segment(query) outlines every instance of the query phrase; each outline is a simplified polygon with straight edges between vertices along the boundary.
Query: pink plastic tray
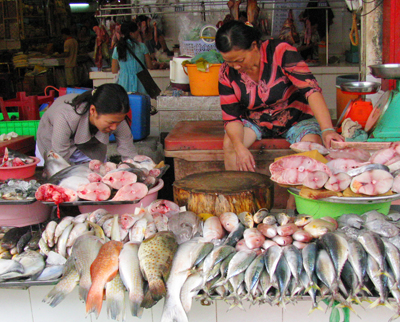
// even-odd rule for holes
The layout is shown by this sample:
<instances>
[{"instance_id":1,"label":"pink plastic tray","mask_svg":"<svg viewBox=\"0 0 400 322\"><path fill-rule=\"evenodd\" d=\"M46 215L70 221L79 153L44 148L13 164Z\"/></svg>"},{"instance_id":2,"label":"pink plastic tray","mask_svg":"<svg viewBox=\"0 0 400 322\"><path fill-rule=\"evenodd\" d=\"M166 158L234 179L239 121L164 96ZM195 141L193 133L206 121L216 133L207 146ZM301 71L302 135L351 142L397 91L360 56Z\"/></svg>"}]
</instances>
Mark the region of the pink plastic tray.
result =
<instances>
[{"instance_id":1,"label":"pink plastic tray","mask_svg":"<svg viewBox=\"0 0 400 322\"><path fill-rule=\"evenodd\" d=\"M25 179L33 176L35 173L36 165L40 162L39 158L34 157L30 157L35 160L33 163L21 166L11 167L0 167L0 180L15 179Z\"/></svg>"},{"instance_id":2,"label":"pink plastic tray","mask_svg":"<svg viewBox=\"0 0 400 322\"><path fill-rule=\"evenodd\" d=\"M32 203L26 203L19 205L15 203L11 204L4 204L0 205L0 226L22 227L41 223L48 219L51 212L51 207L46 205L39 201L33 200Z\"/></svg>"}]
</instances>

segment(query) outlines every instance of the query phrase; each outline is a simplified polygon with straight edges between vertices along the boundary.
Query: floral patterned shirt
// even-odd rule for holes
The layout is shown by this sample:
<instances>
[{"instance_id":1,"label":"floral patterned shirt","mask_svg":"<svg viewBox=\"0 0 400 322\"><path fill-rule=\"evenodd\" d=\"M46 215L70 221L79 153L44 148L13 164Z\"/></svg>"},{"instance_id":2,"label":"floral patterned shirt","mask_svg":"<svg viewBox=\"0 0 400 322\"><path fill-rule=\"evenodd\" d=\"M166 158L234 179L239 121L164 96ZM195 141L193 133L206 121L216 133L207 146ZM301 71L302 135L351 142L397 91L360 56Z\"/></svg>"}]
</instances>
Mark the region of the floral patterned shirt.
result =
<instances>
[{"instance_id":1,"label":"floral patterned shirt","mask_svg":"<svg viewBox=\"0 0 400 322\"><path fill-rule=\"evenodd\" d=\"M260 76L258 84L246 74L238 71L224 63L221 67L219 74L219 92L223 118L225 126L230 122L242 122L242 119L247 119L260 128L263 138L278 137L285 133L291 126L303 120L311 118L313 114L307 100L312 93L322 91L313 75L297 50L289 44L281 40L273 39L264 42L260 48L261 55Z\"/></svg>"}]
</instances>

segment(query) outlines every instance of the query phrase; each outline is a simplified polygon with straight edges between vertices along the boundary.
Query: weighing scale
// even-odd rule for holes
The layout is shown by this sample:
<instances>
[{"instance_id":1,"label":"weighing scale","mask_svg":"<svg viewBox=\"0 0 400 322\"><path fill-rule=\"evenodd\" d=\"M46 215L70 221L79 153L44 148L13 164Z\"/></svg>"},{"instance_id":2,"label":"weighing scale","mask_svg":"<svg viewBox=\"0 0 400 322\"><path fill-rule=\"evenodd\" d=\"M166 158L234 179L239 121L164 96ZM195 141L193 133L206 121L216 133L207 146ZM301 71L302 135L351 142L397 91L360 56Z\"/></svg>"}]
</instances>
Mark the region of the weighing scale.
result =
<instances>
[{"instance_id":1,"label":"weighing scale","mask_svg":"<svg viewBox=\"0 0 400 322\"><path fill-rule=\"evenodd\" d=\"M376 93L379 89L380 85L379 83L371 82L347 82L340 85L342 93L359 95L358 98L349 101L342 113L337 122L337 127L339 128L344 120L348 118L355 122L357 121L363 128L365 127L368 119L373 110L372 102L368 99L364 99L362 95L372 94Z\"/></svg>"},{"instance_id":2,"label":"weighing scale","mask_svg":"<svg viewBox=\"0 0 400 322\"><path fill-rule=\"evenodd\" d=\"M400 64L383 64L379 65L375 65L369 66L372 75L377 78L390 79L396 80L396 88L385 92L378 101L368 119L364 130L369 133L369 137L367 141L371 142L375 141L384 142L400 141L400 128L399 124L400 110Z\"/></svg>"}]
</instances>

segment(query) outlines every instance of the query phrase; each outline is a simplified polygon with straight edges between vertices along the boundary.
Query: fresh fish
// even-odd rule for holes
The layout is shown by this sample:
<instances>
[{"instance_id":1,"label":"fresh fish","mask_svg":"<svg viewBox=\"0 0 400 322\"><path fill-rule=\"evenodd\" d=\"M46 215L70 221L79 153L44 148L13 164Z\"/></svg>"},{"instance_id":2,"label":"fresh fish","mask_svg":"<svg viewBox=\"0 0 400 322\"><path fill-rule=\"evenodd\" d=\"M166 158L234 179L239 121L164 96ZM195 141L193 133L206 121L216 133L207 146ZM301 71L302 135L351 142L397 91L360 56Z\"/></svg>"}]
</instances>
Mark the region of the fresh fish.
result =
<instances>
[{"instance_id":1,"label":"fresh fish","mask_svg":"<svg viewBox=\"0 0 400 322\"><path fill-rule=\"evenodd\" d=\"M364 220L361 216L356 214L351 213L349 214L344 214L337 219L338 225L340 227L346 227L344 226L352 227L357 229L361 229L362 225L364 224Z\"/></svg>"},{"instance_id":2,"label":"fresh fish","mask_svg":"<svg viewBox=\"0 0 400 322\"><path fill-rule=\"evenodd\" d=\"M62 278L45 297L42 301L53 307L57 306L69 293L71 293L79 281L79 275L75 267L76 266L71 265L69 270L65 272Z\"/></svg>"},{"instance_id":3,"label":"fresh fish","mask_svg":"<svg viewBox=\"0 0 400 322\"><path fill-rule=\"evenodd\" d=\"M244 282L245 282L247 292L250 293L257 284L258 284L262 271L265 270L265 258L264 254L260 254L255 258L254 259L248 267L245 272Z\"/></svg>"},{"instance_id":4,"label":"fresh fish","mask_svg":"<svg viewBox=\"0 0 400 322\"><path fill-rule=\"evenodd\" d=\"M54 235L54 243L55 245L58 241L58 239L62 234L66 227L70 225L72 222L74 218L75 217L69 216L65 216L67 217L63 217L56 227ZM46 241L47 243L47 238Z\"/></svg>"},{"instance_id":5,"label":"fresh fish","mask_svg":"<svg viewBox=\"0 0 400 322\"><path fill-rule=\"evenodd\" d=\"M50 247L49 249L47 242L42 238L41 237L38 244L39 250L40 248L40 253L47 256L47 255L50 251Z\"/></svg>"},{"instance_id":6,"label":"fresh fish","mask_svg":"<svg viewBox=\"0 0 400 322\"><path fill-rule=\"evenodd\" d=\"M393 213L389 213L387 216L388 219L394 222L396 222L400 221L400 212L391 212Z\"/></svg>"},{"instance_id":7,"label":"fresh fish","mask_svg":"<svg viewBox=\"0 0 400 322\"><path fill-rule=\"evenodd\" d=\"M254 223L257 224L261 223L269 214L269 210L265 208L261 208L253 215Z\"/></svg>"},{"instance_id":8,"label":"fresh fish","mask_svg":"<svg viewBox=\"0 0 400 322\"><path fill-rule=\"evenodd\" d=\"M243 235L246 245L249 249L253 249L260 248L263 244L265 241L265 236L256 228L248 228L244 231Z\"/></svg>"},{"instance_id":9,"label":"fresh fish","mask_svg":"<svg viewBox=\"0 0 400 322\"><path fill-rule=\"evenodd\" d=\"M22 273L17 272L17 271L5 273L0 276L0 280L4 280L16 278L25 278L30 277L33 281L38 277L43 270L45 266L45 262L42 255L35 251L29 250L24 252L13 257L13 260L17 261L22 265L24 269Z\"/></svg>"},{"instance_id":10,"label":"fresh fish","mask_svg":"<svg viewBox=\"0 0 400 322\"><path fill-rule=\"evenodd\" d=\"M347 239L349 252L348 261L351 265L357 277L359 283L358 287L355 291L356 294L361 289L365 289L364 282L366 274L367 258L367 254L364 249L362 245L357 240L351 239Z\"/></svg>"},{"instance_id":11,"label":"fresh fish","mask_svg":"<svg viewBox=\"0 0 400 322\"><path fill-rule=\"evenodd\" d=\"M235 246L237 242L243 238L243 234L245 229L245 227L242 223L238 223L238 224L235 230L231 231L227 237L224 242L224 245Z\"/></svg>"},{"instance_id":12,"label":"fresh fish","mask_svg":"<svg viewBox=\"0 0 400 322\"><path fill-rule=\"evenodd\" d=\"M30 230L28 230L25 234L21 236L21 237L18 241L16 246L17 250L17 253L20 254L23 252L25 247L31 238L32 236L32 234Z\"/></svg>"},{"instance_id":13,"label":"fresh fish","mask_svg":"<svg viewBox=\"0 0 400 322\"><path fill-rule=\"evenodd\" d=\"M57 242L57 252L61 255L65 257L67 257L67 253L66 251L68 238L74 226L75 225L71 224L70 225L66 227L59 238Z\"/></svg>"},{"instance_id":14,"label":"fresh fish","mask_svg":"<svg viewBox=\"0 0 400 322\"><path fill-rule=\"evenodd\" d=\"M352 301L361 302L358 298L357 293L359 293L359 283L358 278L351 264L347 261L344 266L340 277L341 281L342 281L346 291L348 293L349 299L354 300Z\"/></svg>"},{"instance_id":15,"label":"fresh fish","mask_svg":"<svg viewBox=\"0 0 400 322\"><path fill-rule=\"evenodd\" d=\"M281 225L285 225L294 221L295 218L290 216L290 215L284 212L280 212L282 213L275 214L276 219L278 224Z\"/></svg>"},{"instance_id":16,"label":"fresh fish","mask_svg":"<svg viewBox=\"0 0 400 322\"><path fill-rule=\"evenodd\" d=\"M50 251L47 256L46 261L46 266L50 266L63 265L68 261L64 257L57 253L53 251Z\"/></svg>"},{"instance_id":17,"label":"fresh fish","mask_svg":"<svg viewBox=\"0 0 400 322\"><path fill-rule=\"evenodd\" d=\"M118 260L119 254L123 246L122 242L114 241L110 241L101 246L97 256L90 267L90 272L92 283L87 296L86 307L86 314L94 312L97 318L99 315L101 310L103 299L103 291L105 284L114 278L118 271Z\"/></svg>"},{"instance_id":18,"label":"fresh fish","mask_svg":"<svg viewBox=\"0 0 400 322\"><path fill-rule=\"evenodd\" d=\"M282 225L278 226L276 230L278 235L284 237L293 235L298 229L298 225L297 227L294 223L289 223Z\"/></svg>"},{"instance_id":19,"label":"fresh fish","mask_svg":"<svg viewBox=\"0 0 400 322\"><path fill-rule=\"evenodd\" d=\"M98 222L101 218L110 213L106 210L101 208L99 208L97 209L91 213L90 213L88 217L88 221L99 224L98 223Z\"/></svg>"},{"instance_id":20,"label":"fresh fish","mask_svg":"<svg viewBox=\"0 0 400 322\"><path fill-rule=\"evenodd\" d=\"M0 259L0 279L3 274L11 273L13 272L20 273L20 274L24 273L24 269L23 265L19 262L15 260L9 259Z\"/></svg>"},{"instance_id":21,"label":"fresh fish","mask_svg":"<svg viewBox=\"0 0 400 322\"><path fill-rule=\"evenodd\" d=\"M1 253L0 255L0 259L12 259L13 255L11 255L11 254L8 250L6 251Z\"/></svg>"},{"instance_id":22,"label":"fresh fish","mask_svg":"<svg viewBox=\"0 0 400 322\"><path fill-rule=\"evenodd\" d=\"M200 243L199 241L199 247L194 254L195 257L196 255L196 259L193 265L193 266L197 266L201 263L203 262L203 261L214 248L214 244L212 243Z\"/></svg>"},{"instance_id":23,"label":"fresh fish","mask_svg":"<svg viewBox=\"0 0 400 322\"><path fill-rule=\"evenodd\" d=\"M129 242L124 244L123 248L119 256L119 272L122 280L128 293L129 303L131 312L133 316L137 317L141 317L143 312L143 308L141 306L144 296L144 280L141 271L140 272L138 253L140 243Z\"/></svg>"},{"instance_id":24,"label":"fresh fish","mask_svg":"<svg viewBox=\"0 0 400 322\"><path fill-rule=\"evenodd\" d=\"M191 239L199 231L200 227L200 220L198 216L193 212L189 211L184 211L186 212L181 212L177 214L171 215L168 222L168 229L175 234L177 243L180 244Z\"/></svg>"},{"instance_id":25,"label":"fresh fish","mask_svg":"<svg viewBox=\"0 0 400 322\"><path fill-rule=\"evenodd\" d=\"M87 221L89 214L90 213L83 213L74 217L73 222L74 224L83 223Z\"/></svg>"},{"instance_id":26,"label":"fresh fish","mask_svg":"<svg viewBox=\"0 0 400 322\"><path fill-rule=\"evenodd\" d=\"M275 237L277 234L277 226L275 225L271 225L263 223L261 223L257 225L257 229L266 237L270 239Z\"/></svg>"},{"instance_id":27,"label":"fresh fish","mask_svg":"<svg viewBox=\"0 0 400 322\"><path fill-rule=\"evenodd\" d=\"M245 271L257 255L254 251L250 251L244 250L242 251L238 251L233 257L229 263L228 269L226 277L226 282L232 278L233 277Z\"/></svg>"},{"instance_id":28,"label":"fresh fish","mask_svg":"<svg viewBox=\"0 0 400 322\"><path fill-rule=\"evenodd\" d=\"M254 226L254 220L252 214L248 212L241 212L238 216L239 221L247 228L253 228Z\"/></svg>"},{"instance_id":29,"label":"fresh fish","mask_svg":"<svg viewBox=\"0 0 400 322\"><path fill-rule=\"evenodd\" d=\"M344 172L340 172L330 176L324 186L325 189L338 192L343 191L348 188L351 182L351 176Z\"/></svg>"},{"instance_id":30,"label":"fresh fish","mask_svg":"<svg viewBox=\"0 0 400 322\"><path fill-rule=\"evenodd\" d=\"M386 220L383 220L377 219L375 220L367 221L364 225L365 228L383 237L384 237L388 238L397 236L399 234L399 230L395 225L390 222Z\"/></svg>"},{"instance_id":31,"label":"fresh fish","mask_svg":"<svg viewBox=\"0 0 400 322\"><path fill-rule=\"evenodd\" d=\"M363 149L355 148L345 148L341 149L329 149L329 155L326 157L330 159L343 158L348 158L356 160L362 162L366 162L370 159L371 155L370 152L367 151Z\"/></svg>"},{"instance_id":32,"label":"fresh fish","mask_svg":"<svg viewBox=\"0 0 400 322\"><path fill-rule=\"evenodd\" d=\"M304 226L303 229L311 234L314 238L318 238L325 234L325 233L334 231L336 229L334 224L325 220L319 219L313 219L312 221Z\"/></svg>"},{"instance_id":33,"label":"fresh fish","mask_svg":"<svg viewBox=\"0 0 400 322\"><path fill-rule=\"evenodd\" d=\"M309 223L313 220L313 217L309 215L304 214L300 214L298 215L297 215L294 221L294 224L299 227L302 227Z\"/></svg>"},{"instance_id":34,"label":"fresh fish","mask_svg":"<svg viewBox=\"0 0 400 322\"><path fill-rule=\"evenodd\" d=\"M386 260L390 267L394 277L394 283L393 283L396 288L400 289L400 251L391 243L387 240L386 239L382 239L383 242L385 247L386 255Z\"/></svg>"},{"instance_id":35,"label":"fresh fish","mask_svg":"<svg viewBox=\"0 0 400 322\"><path fill-rule=\"evenodd\" d=\"M39 241L41 238L41 233L38 229L38 231L33 232L31 239L29 240L27 245L26 245L24 250L30 249L31 250L35 250L39 249Z\"/></svg>"},{"instance_id":36,"label":"fresh fish","mask_svg":"<svg viewBox=\"0 0 400 322\"><path fill-rule=\"evenodd\" d=\"M144 238L147 225L147 220L146 218L142 218L135 223L129 231L129 240L133 242L139 242L143 241Z\"/></svg>"},{"instance_id":37,"label":"fresh fish","mask_svg":"<svg viewBox=\"0 0 400 322\"><path fill-rule=\"evenodd\" d=\"M309 294L312 301L312 307L309 312L309 314L316 310L316 309L323 310L319 305L317 301L317 288L313 287L308 287L311 285L317 285L318 281L315 274L311 275L312 279L310 280L308 273L304 270L303 270L300 276L300 280L302 284L305 289L305 292Z\"/></svg>"},{"instance_id":38,"label":"fresh fish","mask_svg":"<svg viewBox=\"0 0 400 322\"><path fill-rule=\"evenodd\" d=\"M361 230L347 226L340 227L337 231L342 233L349 238L357 241L358 235L363 231Z\"/></svg>"},{"instance_id":39,"label":"fresh fish","mask_svg":"<svg viewBox=\"0 0 400 322\"><path fill-rule=\"evenodd\" d=\"M166 286L167 290L161 321L164 322L174 321L178 322L183 321L189 321L180 298L182 288L190 273L190 269L193 267L196 260L198 251L194 251L200 249L199 244L199 239L195 238L179 245L174 256L168 280L166 282Z\"/></svg>"},{"instance_id":40,"label":"fresh fish","mask_svg":"<svg viewBox=\"0 0 400 322\"><path fill-rule=\"evenodd\" d=\"M158 199L154 201L147 207L147 209L150 214L157 213L165 214L169 218L174 215L178 214L180 211L180 207L175 203L174 202L163 199Z\"/></svg>"},{"instance_id":41,"label":"fresh fish","mask_svg":"<svg viewBox=\"0 0 400 322\"><path fill-rule=\"evenodd\" d=\"M40 275L38 276L37 280L40 281L45 281L57 279L61 277L63 273L63 270L64 266L62 265L52 265L54 266L49 266L44 268Z\"/></svg>"},{"instance_id":42,"label":"fresh fish","mask_svg":"<svg viewBox=\"0 0 400 322\"><path fill-rule=\"evenodd\" d=\"M275 225L277 223L276 219L274 215L269 215L267 216L263 219L262 223L270 225Z\"/></svg>"},{"instance_id":43,"label":"fresh fish","mask_svg":"<svg viewBox=\"0 0 400 322\"><path fill-rule=\"evenodd\" d=\"M186 314L190 313L193 298L199 293L200 289L201 286L203 282L203 278L199 272L194 272L196 273L191 274L186 280L181 289L180 296L180 300L182 304L182 306Z\"/></svg>"},{"instance_id":44,"label":"fresh fish","mask_svg":"<svg viewBox=\"0 0 400 322\"><path fill-rule=\"evenodd\" d=\"M348 258L349 253L348 244L345 238L340 235L336 233L332 233L328 232L321 237L318 242L328 253L334 265L337 276L339 277L344 265Z\"/></svg>"},{"instance_id":45,"label":"fresh fish","mask_svg":"<svg viewBox=\"0 0 400 322\"><path fill-rule=\"evenodd\" d=\"M89 226L89 227L93 229L94 235L95 236L99 238L103 241L105 242L106 241L106 237L103 230L100 226L95 223L90 221L86 221L86 222Z\"/></svg>"},{"instance_id":46,"label":"fresh fish","mask_svg":"<svg viewBox=\"0 0 400 322\"><path fill-rule=\"evenodd\" d=\"M293 242L293 238L290 236L274 236L276 237L272 238L273 241L280 246L285 246L291 244Z\"/></svg>"},{"instance_id":47,"label":"fresh fish","mask_svg":"<svg viewBox=\"0 0 400 322\"><path fill-rule=\"evenodd\" d=\"M207 256L204 260L203 271L203 276L207 276L210 272L212 270L213 266L217 264L226 258L229 254L233 253L237 253L234 247L227 245L221 245L223 246L218 246L213 249Z\"/></svg>"},{"instance_id":48,"label":"fresh fish","mask_svg":"<svg viewBox=\"0 0 400 322\"><path fill-rule=\"evenodd\" d=\"M131 228L137 221L143 218L146 212L147 211L141 211L143 212L139 212L139 214L122 214L120 217L120 223L122 228L127 230Z\"/></svg>"},{"instance_id":49,"label":"fresh fish","mask_svg":"<svg viewBox=\"0 0 400 322\"><path fill-rule=\"evenodd\" d=\"M70 164L58 154L52 150L45 154L44 159L45 163L44 161L43 177L45 178L49 178L60 171L70 166Z\"/></svg>"},{"instance_id":50,"label":"fresh fish","mask_svg":"<svg viewBox=\"0 0 400 322\"><path fill-rule=\"evenodd\" d=\"M146 227L145 234L144 232L145 239L149 238L154 235L157 231L157 228L154 222L155 221L148 221Z\"/></svg>"},{"instance_id":51,"label":"fresh fish","mask_svg":"<svg viewBox=\"0 0 400 322\"><path fill-rule=\"evenodd\" d=\"M359 175L367 171L374 170L383 170L389 172L390 172L389 168L383 164L373 163L374 164L369 164L357 167L358 168L351 169L347 171L347 174L351 176L352 177Z\"/></svg>"},{"instance_id":52,"label":"fresh fish","mask_svg":"<svg viewBox=\"0 0 400 322\"><path fill-rule=\"evenodd\" d=\"M286 292L289 286L289 284L291 277L291 271L287 261L285 257L281 256L277 264L275 272L278 285L279 295L279 303L283 304L284 305L285 304L285 300L284 298L286 294Z\"/></svg>"},{"instance_id":53,"label":"fresh fish","mask_svg":"<svg viewBox=\"0 0 400 322\"><path fill-rule=\"evenodd\" d=\"M313 236L309 233L308 232L301 229L300 229L293 233L292 237L294 241L305 243L311 242L313 240Z\"/></svg>"},{"instance_id":54,"label":"fresh fish","mask_svg":"<svg viewBox=\"0 0 400 322\"><path fill-rule=\"evenodd\" d=\"M88 225L85 221L85 223L79 223L74 226L69 235L68 238L66 246L69 247L73 246L74 243L77 238L85 233L89 232L88 231Z\"/></svg>"},{"instance_id":55,"label":"fresh fish","mask_svg":"<svg viewBox=\"0 0 400 322\"><path fill-rule=\"evenodd\" d=\"M120 321L125 321L125 292L124 285L120 276L119 271L111 281L107 282L105 287L106 291L106 295L107 313L109 319Z\"/></svg>"},{"instance_id":56,"label":"fresh fish","mask_svg":"<svg viewBox=\"0 0 400 322\"><path fill-rule=\"evenodd\" d=\"M380 269L380 273L384 273L386 265L385 264L385 247L382 240L375 234L371 232L367 231L362 231L359 235L357 239L361 244L366 252L378 263Z\"/></svg>"},{"instance_id":57,"label":"fresh fish","mask_svg":"<svg viewBox=\"0 0 400 322\"><path fill-rule=\"evenodd\" d=\"M101 238L91 235L83 235L77 238L72 249L72 253L70 257L74 260L74 265L79 275L79 295L80 299L86 302L88 292L92 283L90 273L90 267L96 258L104 242Z\"/></svg>"},{"instance_id":58,"label":"fresh fish","mask_svg":"<svg viewBox=\"0 0 400 322\"><path fill-rule=\"evenodd\" d=\"M168 229L168 218L165 214L155 213L153 215L153 219L157 229L157 231L167 231Z\"/></svg>"},{"instance_id":59,"label":"fresh fish","mask_svg":"<svg viewBox=\"0 0 400 322\"><path fill-rule=\"evenodd\" d=\"M338 277L336 272L335 267L327 251L321 248L318 253L316 263L315 271L317 276L322 283L326 285L326 286L330 291L333 297L338 294Z\"/></svg>"},{"instance_id":60,"label":"fresh fish","mask_svg":"<svg viewBox=\"0 0 400 322\"><path fill-rule=\"evenodd\" d=\"M52 220L46 226L44 233L46 235L45 239L49 247L51 248L54 246L55 242L55 230L58 224L56 221Z\"/></svg>"},{"instance_id":61,"label":"fresh fish","mask_svg":"<svg viewBox=\"0 0 400 322\"><path fill-rule=\"evenodd\" d=\"M237 215L235 213L231 212L223 212L219 217L219 219L223 227L227 232L231 232L237 229L237 227L239 223L239 219Z\"/></svg>"},{"instance_id":62,"label":"fresh fish","mask_svg":"<svg viewBox=\"0 0 400 322\"><path fill-rule=\"evenodd\" d=\"M87 184L91 182L87 179L89 175L94 172L90 170L87 163L83 164L73 165L68 167L61 170L55 174L48 178L46 183L49 183L57 185L62 185L64 180L66 180L73 185L69 188L76 191L81 182L78 178L83 178L87 180ZM71 180L67 180L71 177L73 177L78 181L74 184Z\"/></svg>"},{"instance_id":63,"label":"fresh fish","mask_svg":"<svg viewBox=\"0 0 400 322\"><path fill-rule=\"evenodd\" d=\"M317 143L311 142L307 142L304 141L300 142L294 143L290 145L290 149L291 149L296 152L305 152L315 150L317 150L320 154L325 155L329 154L330 152L329 150L322 145Z\"/></svg>"},{"instance_id":64,"label":"fresh fish","mask_svg":"<svg viewBox=\"0 0 400 322\"><path fill-rule=\"evenodd\" d=\"M370 170L363 173L352 178L350 188L353 192L358 193L364 194L370 196L374 196L387 193L392 187L394 178L390 173L384 170Z\"/></svg>"},{"instance_id":65,"label":"fresh fish","mask_svg":"<svg viewBox=\"0 0 400 322\"><path fill-rule=\"evenodd\" d=\"M143 275L149 284L149 292L152 299L156 302L160 300L166 293L165 283L168 279L173 259L178 246L175 235L171 232L164 231L157 233L150 238L143 241L140 246L138 254L140 265Z\"/></svg>"},{"instance_id":66,"label":"fresh fish","mask_svg":"<svg viewBox=\"0 0 400 322\"><path fill-rule=\"evenodd\" d=\"M29 226L24 226L26 227L16 227L11 229L7 231L1 241L1 247L6 248L4 249L10 250L16 246L20 238L29 230Z\"/></svg>"},{"instance_id":67,"label":"fresh fish","mask_svg":"<svg viewBox=\"0 0 400 322\"><path fill-rule=\"evenodd\" d=\"M370 221L379 220L387 220L386 216L379 212L375 210L371 210L361 215L361 216L366 224L368 222Z\"/></svg>"},{"instance_id":68,"label":"fresh fish","mask_svg":"<svg viewBox=\"0 0 400 322\"><path fill-rule=\"evenodd\" d=\"M301 272L303 268L302 255L301 251L296 248L296 247L292 245L287 245L289 246L284 246L283 249L282 253L286 260L290 270L292 276L293 276L297 285L301 282L299 280Z\"/></svg>"},{"instance_id":69,"label":"fresh fish","mask_svg":"<svg viewBox=\"0 0 400 322\"><path fill-rule=\"evenodd\" d=\"M282 255L282 248L278 246L270 246L265 253L266 258L265 263L266 268L268 273L269 273L270 280L273 280L278 263Z\"/></svg>"},{"instance_id":70,"label":"fresh fish","mask_svg":"<svg viewBox=\"0 0 400 322\"><path fill-rule=\"evenodd\" d=\"M215 216L211 216L205 220L203 228L203 241L208 242L214 241L222 239L225 235L225 232L219 218Z\"/></svg>"},{"instance_id":71,"label":"fresh fish","mask_svg":"<svg viewBox=\"0 0 400 322\"><path fill-rule=\"evenodd\" d=\"M390 306L387 301L387 288L386 286L387 282L387 278L385 275L381 274L382 268L379 264L374 258L373 256L369 255L367 257L367 273L370 279L374 285L379 295L378 299L369 306L372 308L381 305ZM384 271L386 271L386 267L383 267Z\"/></svg>"}]
</instances>

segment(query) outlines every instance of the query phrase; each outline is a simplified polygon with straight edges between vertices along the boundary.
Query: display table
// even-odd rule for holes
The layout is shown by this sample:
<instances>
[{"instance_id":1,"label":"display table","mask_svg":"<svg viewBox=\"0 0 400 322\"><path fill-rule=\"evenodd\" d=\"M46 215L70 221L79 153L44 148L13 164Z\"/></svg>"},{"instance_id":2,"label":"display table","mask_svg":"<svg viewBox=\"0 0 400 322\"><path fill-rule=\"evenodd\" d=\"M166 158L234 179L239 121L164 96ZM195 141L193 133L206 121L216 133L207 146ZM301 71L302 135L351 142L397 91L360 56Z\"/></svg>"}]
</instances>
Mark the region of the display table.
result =
<instances>
[{"instance_id":1,"label":"display table","mask_svg":"<svg viewBox=\"0 0 400 322\"><path fill-rule=\"evenodd\" d=\"M24 136L19 136L10 140L0 142L0 153L2 154L5 148L6 148L17 151L22 153L27 154L30 152L35 151L35 143L34 136L22 135Z\"/></svg>"},{"instance_id":2,"label":"display table","mask_svg":"<svg viewBox=\"0 0 400 322\"><path fill-rule=\"evenodd\" d=\"M174 159L175 180L178 180L190 174L211 171L224 171L223 139L224 135L223 121L179 121L165 139L165 148L164 152L166 157L170 157ZM288 148L290 144L284 139L263 139L254 143L250 148L256 160L256 171L260 173L270 175L269 166L276 158L295 153ZM285 189L274 183L274 208L286 208L287 199L289 195L286 188Z\"/></svg>"}]
</instances>

